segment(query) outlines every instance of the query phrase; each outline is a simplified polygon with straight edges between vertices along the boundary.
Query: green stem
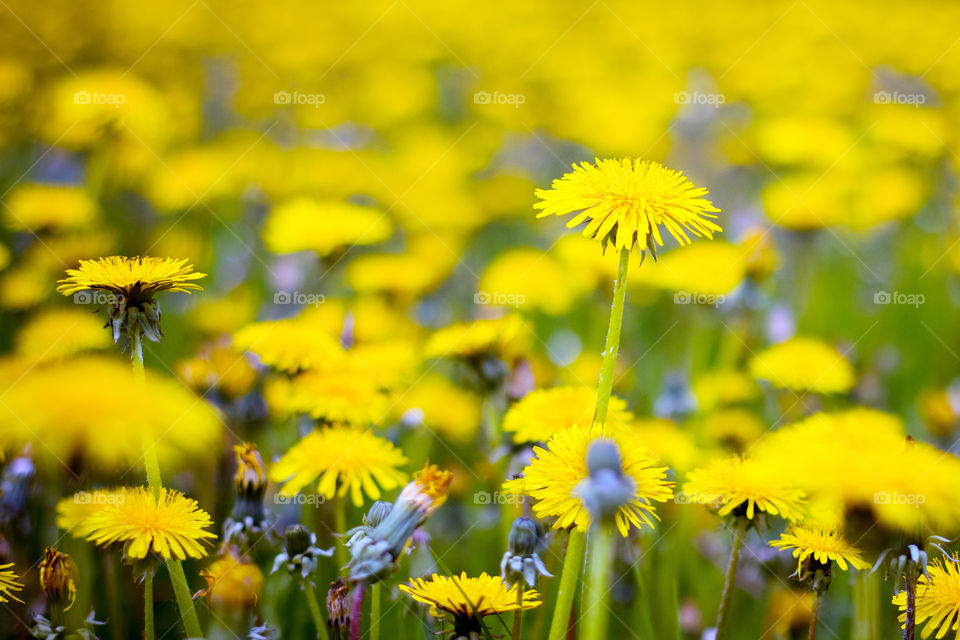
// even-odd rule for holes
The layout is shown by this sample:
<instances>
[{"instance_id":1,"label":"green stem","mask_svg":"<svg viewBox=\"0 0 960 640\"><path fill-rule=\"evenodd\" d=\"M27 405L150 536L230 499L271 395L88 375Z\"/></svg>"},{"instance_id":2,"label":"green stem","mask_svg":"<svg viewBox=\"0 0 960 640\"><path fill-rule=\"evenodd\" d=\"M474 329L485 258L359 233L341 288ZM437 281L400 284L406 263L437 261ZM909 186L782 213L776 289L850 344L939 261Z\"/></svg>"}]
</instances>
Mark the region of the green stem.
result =
<instances>
[{"instance_id":1,"label":"green stem","mask_svg":"<svg viewBox=\"0 0 960 640\"><path fill-rule=\"evenodd\" d=\"M570 621L570 615L578 578L583 561L586 543L586 535L575 529L571 529L569 535L567 547L564 557L557 597L550 628L548 640L562 640L566 637Z\"/></svg>"},{"instance_id":2,"label":"green stem","mask_svg":"<svg viewBox=\"0 0 960 640\"><path fill-rule=\"evenodd\" d=\"M336 497L334 500L334 522L335 534L344 534L347 530L346 502L344 498ZM341 538L335 537L335 555L338 566L341 568L345 566L349 560L347 556L347 550Z\"/></svg>"},{"instance_id":3,"label":"green stem","mask_svg":"<svg viewBox=\"0 0 960 640\"><path fill-rule=\"evenodd\" d=\"M523 606L524 588L524 582L521 580L518 585L517 595L518 593L517 601L518 607L515 612L511 636L511 640L520 640L521 636Z\"/></svg>"},{"instance_id":4,"label":"green stem","mask_svg":"<svg viewBox=\"0 0 960 640\"><path fill-rule=\"evenodd\" d=\"M145 640L154 640L155 636L154 621L153 581L153 574L148 572L144 578L144 636Z\"/></svg>"},{"instance_id":5,"label":"green stem","mask_svg":"<svg viewBox=\"0 0 960 640\"><path fill-rule=\"evenodd\" d=\"M811 613L811 616L808 631L808 640L815 640L816 629L818 620L819 611L823 597L821 594L816 594Z\"/></svg>"},{"instance_id":6,"label":"green stem","mask_svg":"<svg viewBox=\"0 0 960 640\"><path fill-rule=\"evenodd\" d=\"M314 624L317 630L317 636L318 640L328 640L328 635L325 621L324 620L312 585L304 583L302 585Z\"/></svg>"},{"instance_id":7,"label":"green stem","mask_svg":"<svg viewBox=\"0 0 960 640\"><path fill-rule=\"evenodd\" d=\"M607 636L609 607L608 600L610 576L613 558L615 540L610 531L595 525L589 533L590 541L590 549L587 562L586 583L581 607L583 622L583 640L606 640Z\"/></svg>"},{"instance_id":8,"label":"green stem","mask_svg":"<svg viewBox=\"0 0 960 640\"><path fill-rule=\"evenodd\" d=\"M166 562L183 624L188 638L201 638L203 634L200 626L184 571L180 561L170 557ZM154 494L155 498L159 499L162 487L162 478L157 454L154 442L150 442L146 432L141 430L141 443L148 484ZM132 357L134 374L140 382L145 382L144 362L142 344L142 336L136 333L131 337L132 347Z\"/></svg>"},{"instance_id":9,"label":"green stem","mask_svg":"<svg viewBox=\"0 0 960 640\"><path fill-rule=\"evenodd\" d=\"M871 640L877 636L879 627L877 605L879 601L880 581L878 574L868 571L858 571L856 578L854 590L854 620L852 640Z\"/></svg>"},{"instance_id":10,"label":"green stem","mask_svg":"<svg viewBox=\"0 0 960 640\"><path fill-rule=\"evenodd\" d=\"M380 582L375 582L371 587L371 614L369 630L369 640L379 640L379 631L381 611L381 586Z\"/></svg>"},{"instance_id":11,"label":"green stem","mask_svg":"<svg viewBox=\"0 0 960 640\"><path fill-rule=\"evenodd\" d=\"M628 267L630 251L625 249L620 252L617 276L614 284L613 299L598 388L594 422L604 423L606 418L614 380L616 359L619 349L620 337L624 311Z\"/></svg>"},{"instance_id":12,"label":"green stem","mask_svg":"<svg viewBox=\"0 0 960 640\"><path fill-rule=\"evenodd\" d=\"M734 540L721 598L717 619L715 640L724 640L727 636L727 623L729 610L735 585L736 574L746 528L746 519L738 518L734 536Z\"/></svg>"}]
</instances>

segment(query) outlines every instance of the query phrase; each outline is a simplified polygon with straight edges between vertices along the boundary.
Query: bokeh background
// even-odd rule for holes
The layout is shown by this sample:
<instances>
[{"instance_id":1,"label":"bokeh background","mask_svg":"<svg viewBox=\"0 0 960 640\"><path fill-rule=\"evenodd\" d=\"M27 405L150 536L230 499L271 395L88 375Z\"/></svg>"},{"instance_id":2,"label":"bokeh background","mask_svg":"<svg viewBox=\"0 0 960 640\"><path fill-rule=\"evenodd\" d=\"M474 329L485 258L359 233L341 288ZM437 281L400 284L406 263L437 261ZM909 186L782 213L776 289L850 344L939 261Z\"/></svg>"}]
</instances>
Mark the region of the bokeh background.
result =
<instances>
[{"instance_id":1,"label":"bokeh background","mask_svg":"<svg viewBox=\"0 0 960 640\"><path fill-rule=\"evenodd\" d=\"M90 350L123 363L92 307L56 294L55 282L80 259L116 254L184 257L206 274L203 293L164 298L164 342L148 345L147 366L220 410L224 424L212 447L168 463L177 483L222 522L231 505L232 443L255 438L268 460L295 442L301 423L272 414L260 391L263 372L249 353L237 367L229 336L251 322L314 313L335 330L355 321L390 374L389 407L378 426L402 443L413 470L426 456L458 471L455 496L428 528L452 570L496 572L509 505L495 504L501 479L471 445L481 422L481 400L442 363L418 357L429 331L459 321L516 312L532 337L510 393L559 384L593 386L597 377L615 259L554 220L535 221L533 194L578 161L627 155L662 161L710 189L725 231L715 242L661 251L658 263L633 264L616 392L626 399L678 476L731 434L745 441L816 408L862 403L899 414L909 433L951 449L956 425L960 248L957 191L960 79L960 6L937 2L511 2L227 2L203 0L156 3L0 1L0 337L7 394L44 372L37 402L62 403L65 413L93 410L88 398L101 395L122 412L124 404L100 378L48 371ZM646 581L657 637L697 637L714 611L726 551L706 515L680 518L666 505L663 526L645 539L646 561L616 587L618 638L638 633L637 585ZM739 366L764 347L796 334L815 336L836 345L856 369L859 382L848 398L801 400L763 390L748 404L755 423L710 421L714 404L694 384L713 371ZM61 536L50 514L58 498L97 483L135 482L137 472L99 474L71 442L29 449L38 469L28 521L5 522L3 556L29 568ZM743 572L736 638L785 637L780 597L790 571L757 551ZM310 620L292 582L270 582L260 603L266 618L298 637L310 637ZM850 587L839 579L824 615L837 637L848 637ZM89 549L80 602L107 616L107 595ZM9 460L31 441L8 415L0 433ZM26 608L0 609L0 636L22 637ZM390 614L416 637L413 610L396 602ZM106 637L135 637L137 622L129 613ZM160 591L159 623L174 626L172 596ZM403 427L409 410L421 411L426 429ZM109 566L120 591L129 575ZM82 559L82 543L62 541Z\"/></svg>"}]
</instances>

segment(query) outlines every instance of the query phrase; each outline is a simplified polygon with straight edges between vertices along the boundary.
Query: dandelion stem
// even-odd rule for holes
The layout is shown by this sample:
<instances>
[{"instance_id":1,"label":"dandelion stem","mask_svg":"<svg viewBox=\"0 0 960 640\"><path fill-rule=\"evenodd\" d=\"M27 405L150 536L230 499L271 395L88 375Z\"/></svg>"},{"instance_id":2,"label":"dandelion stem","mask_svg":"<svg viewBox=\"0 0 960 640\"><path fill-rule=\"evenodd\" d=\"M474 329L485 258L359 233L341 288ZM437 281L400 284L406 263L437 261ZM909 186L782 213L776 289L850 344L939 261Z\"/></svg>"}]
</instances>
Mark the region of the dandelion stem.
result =
<instances>
[{"instance_id":1,"label":"dandelion stem","mask_svg":"<svg viewBox=\"0 0 960 640\"><path fill-rule=\"evenodd\" d=\"M148 572L144 577L144 636L145 640L154 640L155 636L154 621L153 584L153 576L152 572Z\"/></svg>"},{"instance_id":2,"label":"dandelion stem","mask_svg":"<svg viewBox=\"0 0 960 640\"><path fill-rule=\"evenodd\" d=\"M715 640L726 640L728 614L735 585L736 574L743 542L747 521L742 517L737 520L732 549L721 598L717 619Z\"/></svg>"},{"instance_id":3,"label":"dandelion stem","mask_svg":"<svg viewBox=\"0 0 960 640\"><path fill-rule=\"evenodd\" d=\"M379 640L379 632L381 609L381 586L378 581L371 586L371 610L369 636L369 640Z\"/></svg>"},{"instance_id":4,"label":"dandelion stem","mask_svg":"<svg viewBox=\"0 0 960 640\"><path fill-rule=\"evenodd\" d=\"M346 503L345 499L338 497L334 499L334 534L342 534L346 532L347 528ZM335 537L335 555L338 566L342 568L346 565L349 560L347 556L347 550L343 542L343 539Z\"/></svg>"},{"instance_id":5,"label":"dandelion stem","mask_svg":"<svg viewBox=\"0 0 960 640\"><path fill-rule=\"evenodd\" d=\"M815 640L816 630L820 607L822 603L823 596L818 593L815 597L812 609L811 614L808 632L808 640Z\"/></svg>"},{"instance_id":6,"label":"dandelion stem","mask_svg":"<svg viewBox=\"0 0 960 640\"><path fill-rule=\"evenodd\" d=\"M573 528L569 533L567 548L564 557L557 597L549 633L549 640L565 640L570 624L570 615L579 574L583 562L587 535Z\"/></svg>"},{"instance_id":7,"label":"dandelion stem","mask_svg":"<svg viewBox=\"0 0 960 640\"><path fill-rule=\"evenodd\" d=\"M618 270L614 286L612 307L604 351L598 388L595 415L595 421L603 423L606 419L613 383L616 360L619 349L620 337L624 311L628 267L630 251L625 249L620 251Z\"/></svg>"},{"instance_id":8,"label":"dandelion stem","mask_svg":"<svg viewBox=\"0 0 960 640\"><path fill-rule=\"evenodd\" d=\"M519 581L517 593L518 594L517 601L518 607L515 612L514 617L511 636L511 640L520 640L520 636L522 625L523 602L524 592L524 581Z\"/></svg>"},{"instance_id":9,"label":"dandelion stem","mask_svg":"<svg viewBox=\"0 0 960 640\"><path fill-rule=\"evenodd\" d=\"M179 560L171 558L166 561L182 621L188 638L202 638L202 632L182 565ZM159 499L162 486L162 478L155 443L150 441L146 432L141 429L141 443L148 484L156 499ZM144 362L142 344L142 336L135 332L131 335L133 370L138 380L145 382ZM152 607L152 583L150 589Z\"/></svg>"},{"instance_id":10,"label":"dandelion stem","mask_svg":"<svg viewBox=\"0 0 960 640\"><path fill-rule=\"evenodd\" d=\"M916 572L913 566L908 566L905 577L906 602L904 627L903 636L904 640L914 640L915 634L916 610L915 602L916 598Z\"/></svg>"},{"instance_id":11,"label":"dandelion stem","mask_svg":"<svg viewBox=\"0 0 960 640\"><path fill-rule=\"evenodd\" d=\"M586 581L582 603L583 635L584 640L603 640L607 639L608 619L608 601L610 573L614 549L614 539L610 532L596 525L589 533L590 548L587 560Z\"/></svg>"},{"instance_id":12,"label":"dandelion stem","mask_svg":"<svg viewBox=\"0 0 960 640\"><path fill-rule=\"evenodd\" d=\"M361 640L361 625L362 605L364 593L366 587L366 583L361 581L353 585L353 598L351 610L350 625L350 640Z\"/></svg>"},{"instance_id":13,"label":"dandelion stem","mask_svg":"<svg viewBox=\"0 0 960 640\"><path fill-rule=\"evenodd\" d=\"M327 630L313 586L305 582L301 586L306 597L313 622L316 628L316 637L320 640L328 640L328 635Z\"/></svg>"}]
</instances>

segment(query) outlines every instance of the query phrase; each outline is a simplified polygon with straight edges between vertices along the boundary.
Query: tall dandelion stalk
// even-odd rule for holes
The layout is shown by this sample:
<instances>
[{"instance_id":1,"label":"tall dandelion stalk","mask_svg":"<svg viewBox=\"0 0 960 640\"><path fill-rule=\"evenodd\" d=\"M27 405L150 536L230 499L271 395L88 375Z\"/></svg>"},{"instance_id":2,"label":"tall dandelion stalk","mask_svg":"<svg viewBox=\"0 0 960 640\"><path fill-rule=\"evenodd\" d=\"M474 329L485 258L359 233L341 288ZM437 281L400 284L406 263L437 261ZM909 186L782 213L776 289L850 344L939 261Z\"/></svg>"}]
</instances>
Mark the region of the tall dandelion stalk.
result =
<instances>
[{"instance_id":1,"label":"tall dandelion stalk","mask_svg":"<svg viewBox=\"0 0 960 640\"><path fill-rule=\"evenodd\" d=\"M603 424L607 417L622 326L630 252L639 246L642 258L649 252L656 259L656 248L663 245L660 224L681 244L689 244L690 235L709 238L721 229L713 220L719 210L709 201L702 198L708 191L693 185L681 172L670 170L658 163L629 158L601 160L572 166L572 171L553 182L550 190L537 190L539 217L575 214L566 224L568 229L584 224L582 235L600 241L604 249L611 242L620 254L613 295L613 300L601 367L594 421ZM563 562L557 601L553 614L549 636L550 640L560 640L566 636L575 589L586 548L585 534L572 528ZM605 549L596 549L605 556L609 555Z\"/></svg>"}]
</instances>

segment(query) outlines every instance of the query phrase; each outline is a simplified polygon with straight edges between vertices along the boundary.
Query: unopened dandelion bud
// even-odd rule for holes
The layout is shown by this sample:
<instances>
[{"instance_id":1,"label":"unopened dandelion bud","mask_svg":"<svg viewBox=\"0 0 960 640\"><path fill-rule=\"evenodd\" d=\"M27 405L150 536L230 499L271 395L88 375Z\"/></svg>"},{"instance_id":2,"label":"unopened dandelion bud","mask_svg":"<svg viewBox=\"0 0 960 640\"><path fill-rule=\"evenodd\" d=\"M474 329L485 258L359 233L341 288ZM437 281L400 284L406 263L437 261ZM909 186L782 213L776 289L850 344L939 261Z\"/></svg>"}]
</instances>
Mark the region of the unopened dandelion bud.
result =
<instances>
[{"instance_id":1,"label":"unopened dandelion bud","mask_svg":"<svg viewBox=\"0 0 960 640\"><path fill-rule=\"evenodd\" d=\"M292 557L306 552L313 542L313 536L305 526L298 524L287 526L285 533L285 547L287 554Z\"/></svg>"},{"instance_id":2,"label":"unopened dandelion bud","mask_svg":"<svg viewBox=\"0 0 960 640\"><path fill-rule=\"evenodd\" d=\"M536 552L541 540L541 531L536 522L530 518L521 517L514 520L508 539L508 550L504 555L501 562L501 579L509 585L517 584L522 581L531 587L535 586L538 575L552 577L539 557Z\"/></svg>"},{"instance_id":3,"label":"unopened dandelion bud","mask_svg":"<svg viewBox=\"0 0 960 640\"><path fill-rule=\"evenodd\" d=\"M378 500L372 506L364 518L364 524L372 528L378 526L389 514L393 507L392 503Z\"/></svg>"},{"instance_id":4,"label":"unopened dandelion bud","mask_svg":"<svg viewBox=\"0 0 960 640\"><path fill-rule=\"evenodd\" d=\"M234 480L237 495L232 514L233 521L242 523L249 518L251 525L258 524L264 521L265 517L263 505L263 498L266 487L267 481L261 457L254 443L245 442L234 446L237 468Z\"/></svg>"},{"instance_id":5,"label":"unopened dandelion bud","mask_svg":"<svg viewBox=\"0 0 960 640\"><path fill-rule=\"evenodd\" d=\"M276 572L282 565L291 573L306 581L316 568L320 557L330 557L333 553L333 549L322 550L315 546L316 536L299 523L287 527L284 535L285 539L285 550L276 556L271 573Z\"/></svg>"},{"instance_id":6,"label":"unopened dandelion bud","mask_svg":"<svg viewBox=\"0 0 960 640\"><path fill-rule=\"evenodd\" d=\"M514 520L511 527L508 538L508 546L510 553L517 555L525 556L533 554L536 550L540 541L540 534L539 527L533 519L526 517L519 517Z\"/></svg>"},{"instance_id":7,"label":"unopened dandelion bud","mask_svg":"<svg viewBox=\"0 0 960 640\"><path fill-rule=\"evenodd\" d=\"M39 567L39 578L41 588L46 595L51 606L66 611L72 607L76 598L77 569L75 564L70 556L48 546Z\"/></svg>"}]
</instances>

